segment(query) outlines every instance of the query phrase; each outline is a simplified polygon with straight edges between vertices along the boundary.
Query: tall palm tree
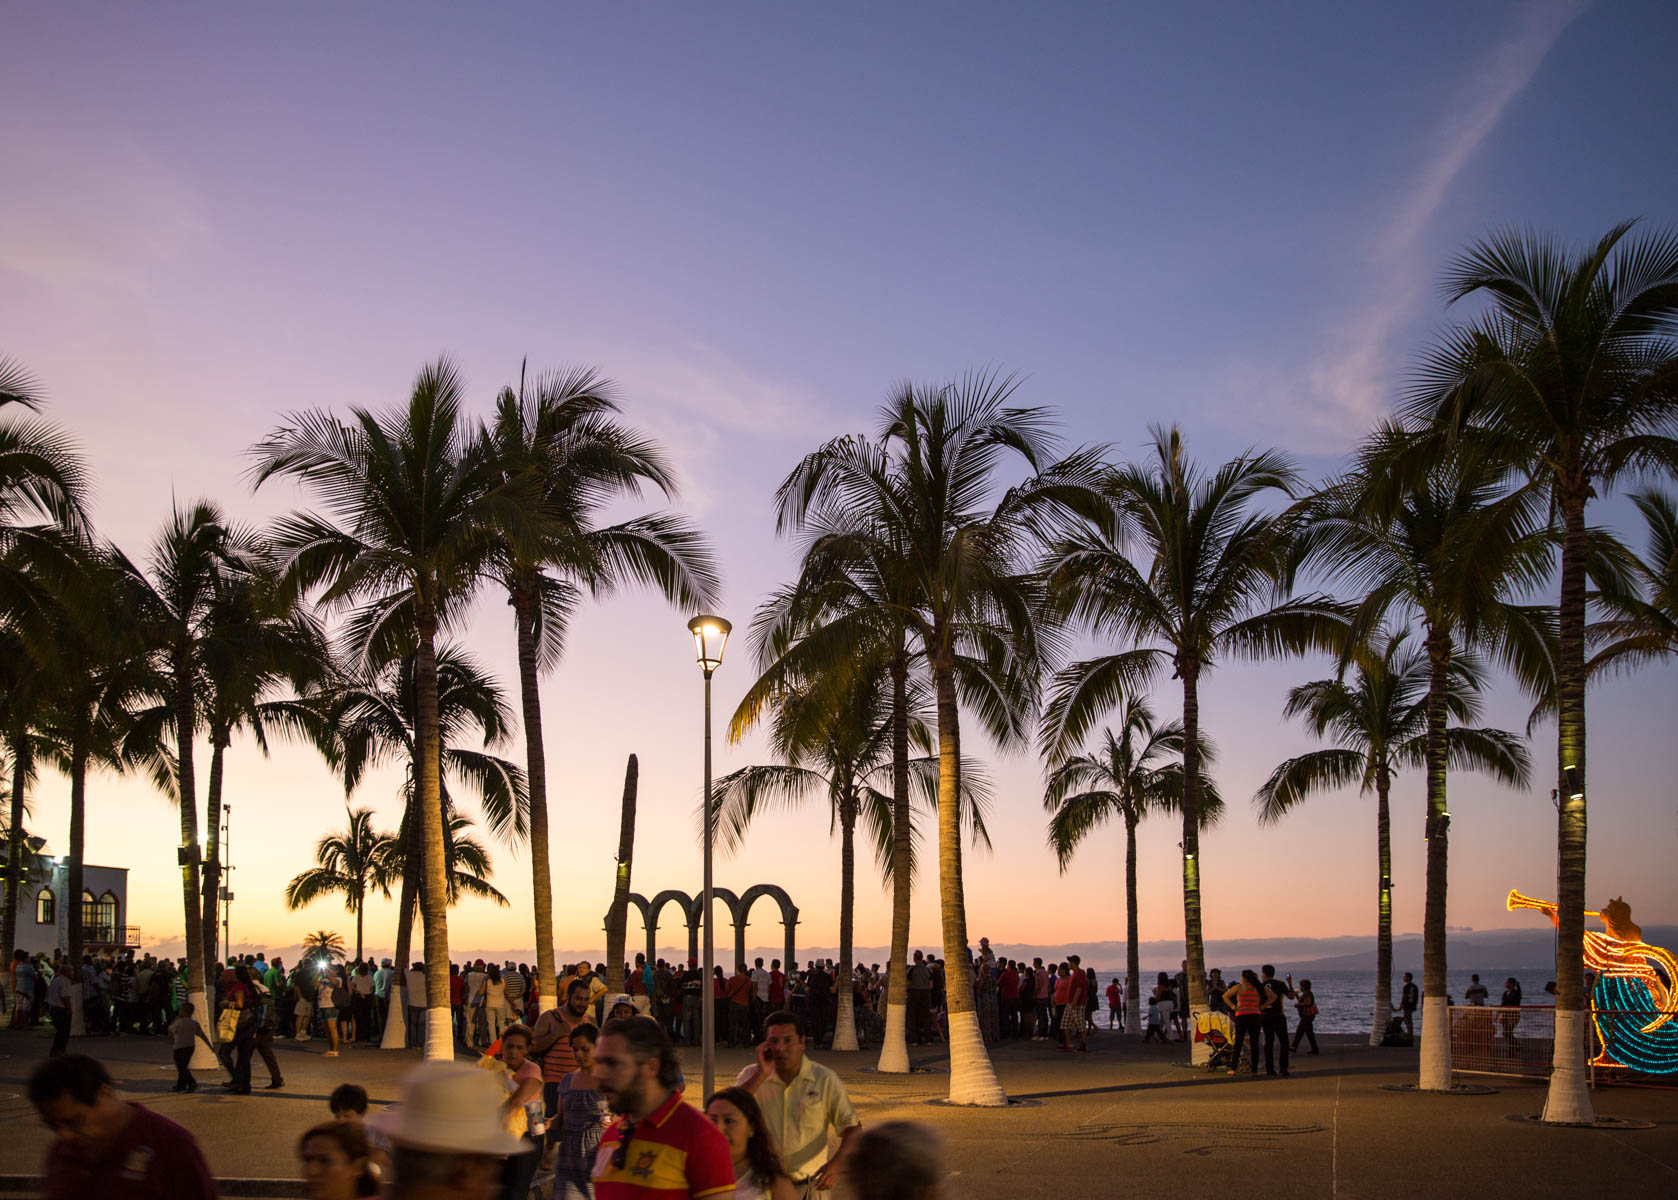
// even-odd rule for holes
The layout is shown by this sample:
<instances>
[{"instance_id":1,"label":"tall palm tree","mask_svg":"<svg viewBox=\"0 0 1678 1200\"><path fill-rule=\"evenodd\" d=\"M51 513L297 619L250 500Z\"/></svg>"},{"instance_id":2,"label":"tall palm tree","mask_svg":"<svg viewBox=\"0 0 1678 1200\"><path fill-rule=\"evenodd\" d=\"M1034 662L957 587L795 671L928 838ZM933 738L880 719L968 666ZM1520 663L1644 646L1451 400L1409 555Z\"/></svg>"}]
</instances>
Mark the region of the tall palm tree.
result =
<instances>
[{"instance_id":1,"label":"tall palm tree","mask_svg":"<svg viewBox=\"0 0 1678 1200\"><path fill-rule=\"evenodd\" d=\"M1096 750L1070 757L1050 774L1043 802L1050 814L1049 839L1064 873L1081 841L1099 825L1114 817L1123 822L1126 836L1125 881L1127 968L1126 1033L1141 1035L1140 964L1137 892L1137 826L1152 812L1175 812L1181 808L1183 735L1180 721L1157 726L1150 706L1140 697L1125 697L1118 731L1104 729ZM1200 822L1203 829L1215 823L1224 811L1221 796L1211 778L1204 778L1201 787ZM1200 755L1203 765L1211 760L1212 748L1203 738Z\"/></svg>"},{"instance_id":2,"label":"tall palm tree","mask_svg":"<svg viewBox=\"0 0 1678 1200\"><path fill-rule=\"evenodd\" d=\"M205 656L214 652L217 632L209 621L219 596L258 566L260 551L253 533L229 523L217 505L202 500L185 509L175 507L167 524L153 541L144 569L116 550L112 558L132 597L134 630L151 662L157 699L171 709L175 775L173 791L180 815L179 859L185 920L188 991L199 1011L205 1011L205 965L213 959L214 930L204 928L194 747Z\"/></svg>"},{"instance_id":3,"label":"tall palm tree","mask_svg":"<svg viewBox=\"0 0 1678 1200\"><path fill-rule=\"evenodd\" d=\"M126 614L132 612L136 596L107 553L89 549L77 576L62 587L54 629L55 657L63 669L53 695L44 706L38 730L45 759L65 774L69 782L69 824L66 855L67 955L70 963L80 964L84 948L83 912L84 860L88 777L91 770L121 768L118 751L130 710L151 680ZM82 1020L79 989L75 990L72 1019L78 1031Z\"/></svg>"},{"instance_id":4,"label":"tall palm tree","mask_svg":"<svg viewBox=\"0 0 1678 1200\"><path fill-rule=\"evenodd\" d=\"M584 592L600 598L630 581L655 587L674 604L692 610L711 605L719 583L714 561L699 532L682 518L659 512L602 525L601 509L650 485L669 498L675 494L675 474L662 449L620 423L612 384L590 369L542 375L527 385L522 370L518 389L505 388L498 397L494 422L480 433L493 477L504 498L495 529L494 571L507 592L515 619L530 809L536 953L541 995L554 995L553 903L549 851L545 742L538 685L540 674L557 666L570 613Z\"/></svg>"},{"instance_id":5,"label":"tall palm tree","mask_svg":"<svg viewBox=\"0 0 1678 1200\"><path fill-rule=\"evenodd\" d=\"M1206 1011L1199 840L1203 794L1199 692L1203 676L1225 658L1257 659L1332 647L1343 622L1339 608L1321 596L1290 597L1295 560L1289 519L1257 506L1270 494L1286 498L1300 482L1291 462L1275 451L1244 453L1207 474L1188 459L1178 430L1154 428L1152 464L1113 466L1100 484L1107 506L1052 548L1045 565L1057 609L1128 649L1066 666L1056 675L1042 740L1051 765L1073 750L1100 715L1128 695L1138 694L1169 665L1182 686L1182 862L1188 997L1191 1020ZM1203 1041L1190 1041L1193 1061L1203 1062L1210 1052Z\"/></svg>"},{"instance_id":6,"label":"tall palm tree","mask_svg":"<svg viewBox=\"0 0 1678 1200\"><path fill-rule=\"evenodd\" d=\"M1550 670L1554 623L1543 610L1509 600L1542 583L1554 555L1541 498L1530 488L1511 491L1503 486L1504 472L1466 449L1418 479L1402 467L1414 450L1413 440L1396 428L1384 427L1361 448L1355 472L1329 483L1308 505L1312 555L1322 556L1360 597L1339 650L1343 662L1390 617L1403 624L1419 623L1428 672L1424 752L1427 857L1424 919L1423 1024L1418 1087L1434 1092L1452 1087L1446 989L1449 822L1447 784L1452 758L1449 727L1454 689L1452 663L1460 653L1487 649L1528 686Z\"/></svg>"},{"instance_id":7,"label":"tall palm tree","mask_svg":"<svg viewBox=\"0 0 1678 1200\"><path fill-rule=\"evenodd\" d=\"M303 962L316 961L324 968L345 959L345 950L342 936L334 931L318 930L305 935L302 944L304 951Z\"/></svg>"},{"instance_id":8,"label":"tall palm tree","mask_svg":"<svg viewBox=\"0 0 1678 1200\"><path fill-rule=\"evenodd\" d=\"M852 991L855 879L855 833L859 818L865 826L884 880L891 882L895 841L892 797L881 790L893 774L893 721L886 674L877 663L866 663L802 685L783 688L775 697L771 745L783 763L744 767L716 781L713 790L716 824L728 852L738 850L755 815L767 808L796 805L816 794L827 800L830 829L838 828L841 840L840 957L835 985L838 1004L832 1049L857 1050ZM909 762L912 785L928 803L937 801L938 758L930 753L933 735L924 717L924 687L911 702L910 737L923 754ZM971 835L989 845L982 818L989 792L972 762L964 764L963 802ZM755 710L731 728L731 740L738 741L762 710Z\"/></svg>"},{"instance_id":9,"label":"tall palm tree","mask_svg":"<svg viewBox=\"0 0 1678 1200\"><path fill-rule=\"evenodd\" d=\"M857 511L834 513L831 523L807 512L783 513L781 532L807 525L815 529L847 519L872 531L872 537L849 539L843 553L864 555L864 562L836 566L817 532L794 585L777 588L754 616L752 635L760 675L744 696L730 725L730 738L737 741L779 691L804 678L824 678L846 671L861 658L883 659L891 682L892 928L887 984L885 1028L877 1069L883 1073L908 1073L911 1069L907 1047L907 977L914 832L910 780L910 680L912 632L903 614L911 608L918 585L901 527L863 503ZM818 449L812 461L832 460L819 470L868 474L875 468L872 451L858 439L843 439ZM986 665L959 654L955 666L981 689L987 683ZM807 461L783 486L783 494L799 474L817 470ZM888 492L873 495L875 504L888 501Z\"/></svg>"},{"instance_id":10,"label":"tall palm tree","mask_svg":"<svg viewBox=\"0 0 1678 1200\"><path fill-rule=\"evenodd\" d=\"M494 505L484 453L469 432L461 410L462 382L453 364L443 358L419 372L406 406L380 414L356 408L347 423L318 410L295 415L254 448L256 486L278 475L292 475L309 486L330 516L301 511L278 522L274 539L297 589L321 588L320 602L330 608L356 604L349 626L366 662L387 661L413 647L417 693L417 791L421 815L428 1059L452 1060L446 901L447 876L438 700L437 636L469 599L485 567Z\"/></svg>"},{"instance_id":11,"label":"tall palm tree","mask_svg":"<svg viewBox=\"0 0 1678 1200\"><path fill-rule=\"evenodd\" d=\"M352 794L369 768L384 763L401 764L407 772L403 788L404 814L392 852L402 857L401 869L392 873L392 882L400 880L396 953L398 964L409 962L411 928L416 899L423 902L426 879L420 870L423 821L414 818L420 762L416 655L409 655L363 677L346 677L321 701L335 730L337 766L345 782L346 795ZM447 643L438 650L438 720L442 789L440 803L444 815L445 905L451 903L459 884L454 879L451 821L455 816L449 784L477 795L492 833L513 845L528 835L525 780L517 765L486 750L473 750L460 743L475 739L495 748L510 738L511 714L497 685L469 655ZM402 1049L405 1036L402 1022L388 1022L383 1048ZM406 982L400 978L393 984L400 990Z\"/></svg>"},{"instance_id":12,"label":"tall palm tree","mask_svg":"<svg viewBox=\"0 0 1678 1200\"><path fill-rule=\"evenodd\" d=\"M51 424L37 418L16 419L9 411L0 422L0 614L12 622L42 608L41 580L30 578L44 532L85 534L88 473L73 443ZM24 686L41 679L43 658L51 658L51 639L22 637L13 629L0 653L4 685L0 721L12 758L11 819L6 840L6 884L0 912L0 949L9 963L15 948L17 908L26 857L20 818L35 768L26 695L45 695L46 688ZM15 360L0 355L0 409L39 411L44 402L38 385L30 373ZM51 543L65 540L48 536L46 547L60 563L64 557Z\"/></svg>"},{"instance_id":13,"label":"tall palm tree","mask_svg":"<svg viewBox=\"0 0 1678 1200\"><path fill-rule=\"evenodd\" d=\"M1377 979L1369 1045L1381 1046L1391 1014L1392 939L1390 814L1389 799L1393 775L1401 768L1423 766L1426 756L1430 662L1403 630L1377 637L1349 652L1353 680L1338 676L1302 684L1290 691L1284 711L1288 717L1304 717L1314 736L1333 739L1334 745L1287 759L1279 764L1254 796L1261 823L1275 823L1312 795L1357 785L1364 796L1374 791L1377 805ZM1527 785L1531 761L1519 735L1497 729L1464 727L1479 716L1480 669L1471 657L1459 655L1449 665L1444 706L1453 725L1446 730L1447 755L1452 768L1483 771L1510 787Z\"/></svg>"},{"instance_id":14,"label":"tall palm tree","mask_svg":"<svg viewBox=\"0 0 1678 1200\"><path fill-rule=\"evenodd\" d=\"M1448 330L1424 361L1403 411L1409 423L1435 430L1448 442L1472 431L1506 465L1543 490L1561 525L1556 688L1558 723L1557 1031L1544 1120L1569 1123L1592 1120L1585 1062L1584 927L1586 880L1586 735L1588 503L1632 475L1678 474L1678 229L1658 229L1633 235L1633 222L1624 222L1587 248L1575 249L1534 232L1506 231L1472 244L1448 266L1443 285L1447 303L1483 297L1486 309Z\"/></svg>"},{"instance_id":15,"label":"tall palm tree","mask_svg":"<svg viewBox=\"0 0 1678 1200\"><path fill-rule=\"evenodd\" d=\"M370 892L388 897L393 861L388 848L398 840L393 835L377 831L373 826L374 813L366 808L347 810L348 825L344 831L324 835L317 843L315 853L316 865L295 876L286 887L285 899L288 909L297 910L326 895L343 895L346 910L354 914L356 922L355 960L363 958L363 928L365 904Z\"/></svg>"},{"instance_id":16,"label":"tall palm tree","mask_svg":"<svg viewBox=\"0 0 1678 1200\"><path fill-rule=\"evenodd\" d=\"M1040 581L1030 567L1040 529L1085 466L1082 458L1051 464L1048 419L1041 410L1009 406L1017 380L981 372L933 389L904 384L881 410L878 441L841 438L804 459L776 495L781 527L809 532L804 571L814 591L837 590L839 618L824 622L817 646L871 646L897 620L905 633L900 647L924 668L936 705L940 767L938 817L941 907L951 1046L950 1100L955 1104L1002 1105L1007 1099L982 1042L974 998L961 863L961 768L959 700L964 700L1001 744L1024 741L1041 652ZM844 600L851 594L892 597L890 616ZM1001 471L1012 464L1028 477L1004 489ZM846 580L885 570L884 580L854 587ZM962 671L963 657L985 665L980 671Z\"/></svg>"}]
</instances>

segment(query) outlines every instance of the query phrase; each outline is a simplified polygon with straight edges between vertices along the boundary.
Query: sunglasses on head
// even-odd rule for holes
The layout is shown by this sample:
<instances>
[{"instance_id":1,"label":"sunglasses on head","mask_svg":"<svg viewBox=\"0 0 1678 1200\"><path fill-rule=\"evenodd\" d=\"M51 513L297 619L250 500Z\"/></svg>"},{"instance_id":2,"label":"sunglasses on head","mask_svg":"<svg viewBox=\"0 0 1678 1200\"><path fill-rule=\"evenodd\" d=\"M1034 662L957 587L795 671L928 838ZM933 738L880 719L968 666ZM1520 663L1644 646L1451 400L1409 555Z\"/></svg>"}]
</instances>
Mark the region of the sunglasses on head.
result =
<instances>
[{"instance_id":1,"label":"sunglasses on head","mask_svg":"<svg viewBox=\"0 0 1678 1200\"><path fill-rule=\"evenodd\" d=\"M622 1170L626 1167L630 1143L635 1131L636 1126L634 1122L626 1122L617 1145L610 1160L610 1167L615 1170Z\"/></svg>"}]
</instances>

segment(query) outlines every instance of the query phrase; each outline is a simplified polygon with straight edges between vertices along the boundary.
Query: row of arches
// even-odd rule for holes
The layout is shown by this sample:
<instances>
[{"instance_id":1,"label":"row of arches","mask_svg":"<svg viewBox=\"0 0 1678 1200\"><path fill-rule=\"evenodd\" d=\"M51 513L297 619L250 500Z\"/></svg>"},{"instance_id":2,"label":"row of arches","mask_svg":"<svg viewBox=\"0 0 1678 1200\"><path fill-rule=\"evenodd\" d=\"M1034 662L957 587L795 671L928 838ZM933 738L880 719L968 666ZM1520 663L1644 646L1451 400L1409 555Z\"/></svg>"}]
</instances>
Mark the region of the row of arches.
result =
<instances>
[{"instance_id":1,"label":"row of arches","mask_svg":"<svg viewBox=\"0 0 1678 1200\"><path fill-rule=\"evenodd\" d=\"M729 889L713 886L713 896L727 906L734 929L734 957L732 963L722 963L725 967L746 962L746 930L751 910L757 901L766 897L775 901L779 907L784 928L784 963L789 971L796 960L795 928L798 922L798 910L786 892L777 885L759 883L738 896ZM675 903L686 922L688 938L688 958L698 960L703 916L703 896L693 897L679 890L666 890L658 893L649 901L638 893L629 893L628 903L641 913L645 929L647 962L656 962L657 930L660 917L667 904Z\"/></svg>"}]
</instances>

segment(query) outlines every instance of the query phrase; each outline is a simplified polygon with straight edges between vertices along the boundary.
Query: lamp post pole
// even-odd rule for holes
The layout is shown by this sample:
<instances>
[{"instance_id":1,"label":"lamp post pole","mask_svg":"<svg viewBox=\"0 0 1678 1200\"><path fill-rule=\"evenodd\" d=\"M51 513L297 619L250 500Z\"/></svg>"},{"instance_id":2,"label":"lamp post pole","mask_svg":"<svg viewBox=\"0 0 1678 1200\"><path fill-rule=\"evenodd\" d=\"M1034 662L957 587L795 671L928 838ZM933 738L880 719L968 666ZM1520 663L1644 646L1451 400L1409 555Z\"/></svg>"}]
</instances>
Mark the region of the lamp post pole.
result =
<instances>
[{"instance_id":1,"label":"lamp post pole","mask_svg":"<svg viewBox=\"0 0 1678 1200\"><path fill-rule=\"evenodd\" d=\"M701 613L687 624L695 640L696 657L704 675L704 787L702 916L703 942L702 980L700 989L703 1096L709 1096L715 1089L715 1011L714 986L713 869L714 814L712 790L711 729L711 687L713 671L720 665L731 626L726 619Z\"/></svg>"},{"instance_id":2,"label":"lamp post pole","mask_svg":"<svg viewBox=\"0 0 1678 1200\"><path fill-rule=\"evenodd\" d=\"M703 907L703 977L700 991L702 1000L702 1035L703 1095L708 1097L715 1092L715 1003L713 994L714 958L713 913L713 864L714 810L712 802L711 713L711 692L712 670L707 668L704 672L704 826L702 903Z\"/></svg>"}]
</instances>

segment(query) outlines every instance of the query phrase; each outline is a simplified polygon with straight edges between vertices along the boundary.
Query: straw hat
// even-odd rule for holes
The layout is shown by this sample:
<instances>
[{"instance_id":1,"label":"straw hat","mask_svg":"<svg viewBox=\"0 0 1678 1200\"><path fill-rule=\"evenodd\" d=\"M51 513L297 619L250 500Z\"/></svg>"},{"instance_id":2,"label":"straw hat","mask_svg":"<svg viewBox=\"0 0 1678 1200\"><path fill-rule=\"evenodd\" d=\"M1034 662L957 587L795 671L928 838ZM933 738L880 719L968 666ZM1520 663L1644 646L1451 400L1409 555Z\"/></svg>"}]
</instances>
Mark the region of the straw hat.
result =
<instances>
[{"instance_id":1,"label":"straw hat","mask_svg":"<svg viewBox=\"0 0 1678 1200\"><path fill-rule=\"evenodd\" d=\"M398 1143L434 1153L501 1156L519 1153L529 1148L523 1139L504 1131L499 1108L507 1093L495 1076L471 1064L427 1061L403 1076L401 1106L368 1119L367 1124Z\"/></svg>"}]
</instances>

